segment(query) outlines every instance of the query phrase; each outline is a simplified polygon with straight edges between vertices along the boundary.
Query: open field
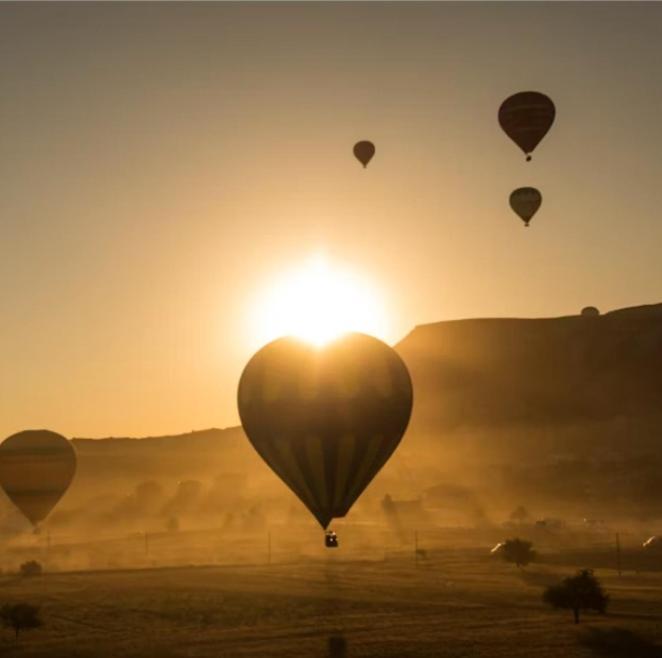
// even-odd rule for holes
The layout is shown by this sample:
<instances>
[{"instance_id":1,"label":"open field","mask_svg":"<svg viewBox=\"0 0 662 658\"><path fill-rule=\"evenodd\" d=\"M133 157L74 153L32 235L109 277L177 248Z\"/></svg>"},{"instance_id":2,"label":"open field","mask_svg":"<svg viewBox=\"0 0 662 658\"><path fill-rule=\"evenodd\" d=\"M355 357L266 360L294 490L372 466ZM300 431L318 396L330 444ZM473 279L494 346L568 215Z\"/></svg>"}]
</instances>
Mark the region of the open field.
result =
<instances>
[{"instance_id":1,"label":"open field","mask_svg":"<svg viewBox=\"0 0 662 658\"><path fill-rule=\"evenodd\" d=\"M53 573L28 580L11 575L0 576L0 602L24 601L42 604L45 628L24 633L16 643L9 629L0 634L0 656L160 656L225 656L334 657L521 656L541 658L563 656L650 658L662 656L662 573L625 571L621 577L610 567L596 570L613 600L607 616L586 615L579 627L571 623L571 613L544 608L539 597L545 584L588 564L591 555L585 553L583 563L571 563L577 553L556 553L523 571L487 556L483 549L435 548L416 564L410 552L373 553L373 559L359 559L344 550L297 556L293 563L258 564Z\"/></svg>"}]
</instances>

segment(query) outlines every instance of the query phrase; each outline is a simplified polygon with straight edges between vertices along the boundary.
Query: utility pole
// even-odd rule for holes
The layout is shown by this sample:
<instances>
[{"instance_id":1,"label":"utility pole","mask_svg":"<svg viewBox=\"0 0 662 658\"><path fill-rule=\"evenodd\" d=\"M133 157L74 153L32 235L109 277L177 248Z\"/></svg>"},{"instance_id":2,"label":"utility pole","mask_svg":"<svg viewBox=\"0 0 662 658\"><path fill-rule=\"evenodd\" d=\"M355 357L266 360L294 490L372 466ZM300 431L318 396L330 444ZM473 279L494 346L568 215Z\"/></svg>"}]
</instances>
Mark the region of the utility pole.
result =
<instances>
[{"instance_id":1,"label":"utility pole","mask_svg":"<svg viewBox=\"0 0 662 658\"><path fill-rule=\"evenodd\" d=\"M616 545L616 549L617 569L619 577L622 575L621 560L621 553L620 536L618 532L615 536Z\"/></svg>"}]
</instances>

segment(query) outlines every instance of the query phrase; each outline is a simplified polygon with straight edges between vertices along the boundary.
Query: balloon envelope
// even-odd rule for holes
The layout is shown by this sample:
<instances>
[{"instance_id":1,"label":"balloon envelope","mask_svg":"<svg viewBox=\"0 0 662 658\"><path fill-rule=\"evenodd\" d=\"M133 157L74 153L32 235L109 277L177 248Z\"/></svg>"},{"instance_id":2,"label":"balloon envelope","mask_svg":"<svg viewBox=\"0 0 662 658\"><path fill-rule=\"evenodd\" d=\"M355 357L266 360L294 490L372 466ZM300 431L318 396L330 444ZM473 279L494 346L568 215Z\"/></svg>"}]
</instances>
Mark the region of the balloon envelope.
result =
<instances>
[{"instance_id":1,"label":"balloon envelope","mask_svg":"<svg viewBox=\"0 0 662 658\"><path fill-rule=\"evenodd\" d=\"M548 132L554 121L556 112L554 104L551 99L542 93L531 91L526 91L515 94L506 99L500 107L498 115L499 123L504 131L522 150L527 156L527 160L530 160L530 154Z\"/></svg>"},{"instance_id":2,"label":"balloon envelope","mask_svg":"<svg viewBox=\"0 0 662 658\"><path fill-rule=\"evenodd\" d=\"M24 515L34 525L45 519L68 488L76 470L76 458L74 450L69 441L60 435L47 430L28 430L9 436L0 446L0 484L9 498Z\"/></svg>"},{"instance_id":3,"label":"balloon envelope","mask_svg":"<svg viewBox=\"0 0 662 658\"><path fill-rule=\"evenodd\" d=\"M355 501L396 449L407 427L412 409L413 394L411 380L406 366L394 350L374 337L352 332L321 348L317 348L292 338L280 338L268 344L255 354L244 369L238 388L238 406L243 427L250 441L262 458L302 501L325 529L332 518L345 516Z\"/></svg>"},{"instance_id":4,"label":"balloon envelope","mask_svg":"<svg viewBox=\"0 0 662 658\"><path fill-rule=\"evenodd\" d=\"M539 208L542 202L542 195L536 188L528 187L523 187L515 190L511 193L509 201L512 209L524 222L527 227L531 219L535 214Z\"/></svg>"},{"instance_id":5,"label":"balloon envelope","mask_svg":"<svg viewBox=\"0 0 662 658\"><path fill-rule=\"evenodd\" d=\"M356 158L362 163L365 169L375 153L375 146L372 142L368 141L360 141L355 144L353 148L353 152Z\"/></svg>"}]
</instances>

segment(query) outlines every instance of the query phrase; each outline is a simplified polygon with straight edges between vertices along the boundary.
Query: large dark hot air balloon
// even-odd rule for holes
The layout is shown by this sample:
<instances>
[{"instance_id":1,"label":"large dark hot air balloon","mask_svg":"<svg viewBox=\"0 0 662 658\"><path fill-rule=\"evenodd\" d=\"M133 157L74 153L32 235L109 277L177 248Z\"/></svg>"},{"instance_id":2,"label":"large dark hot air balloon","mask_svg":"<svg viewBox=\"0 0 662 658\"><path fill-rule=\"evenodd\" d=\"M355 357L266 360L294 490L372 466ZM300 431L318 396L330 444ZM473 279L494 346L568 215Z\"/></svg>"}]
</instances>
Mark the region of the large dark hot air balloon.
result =
<instances>
[{"instance_id":1,"label":"large dark hot air balloon","mask_svg":"<svg viewBox=\"0 0 662 658\"><path fill-rule=\"evenodd\" d=\"M369 141L358 141L353 148L353 152L355 156L362 164L365 169L375 153L375 145Z\"/></svg>"},{"instance_id":2,"label":"large dark hot air balloon","mask_svg":"<svg viewBox=\"0 0 662 658\"><path fill-rule=\"evenodd\" d=\"M69 441L60 435L47 430L27 430L13 435L4 440L0 446L0 484L9 498L34 526L44 520L67 490L76 471L76 455Z\"/></svg>"},{"instance_id":3,"label":"large dark hot air balloon","mask_svg":"<svg viewBox=\"0 0 662 658\"><path fill-rule=\"evenodd\" d=\"M530 155L549 130L554 121L556 112L554 104L551 99L542 93L531 91L527 91L514 94L505 100L499 108L498 119L503 130L522 150L526 155L527 162L532 159Z\"/></svg>"},{"instance_id":4,"label":"large dark hot air balloon","mask_svg":"<svg viewBox=\"0 0 662 658\"><path fill-rule=\"evenodd\" d=\"M238 404L242 425L253 446L270 467L301 500L325 529L333 518L345 516L355 501L396 449L407 427L411 412L413 396L411 380L405 364L393 349L375 338L359 333L350 333L319 349L290 337L280 338L268 344L255 354L244 369L238 388Z\"/></svg>"},{"instance_id":5,"label":"large dark hot air balloon","mask_svg":"<svg viewBox=\"0 0 662 658\"><path fill-rule=\"evenodd\" d=\"M523 187L517 189L512 192L509 199L510 205L513 210L524 222L527 227L530 221L539 208L542 202L542 195L536 188L530 187Z\"/></svg>"}]
</instances>

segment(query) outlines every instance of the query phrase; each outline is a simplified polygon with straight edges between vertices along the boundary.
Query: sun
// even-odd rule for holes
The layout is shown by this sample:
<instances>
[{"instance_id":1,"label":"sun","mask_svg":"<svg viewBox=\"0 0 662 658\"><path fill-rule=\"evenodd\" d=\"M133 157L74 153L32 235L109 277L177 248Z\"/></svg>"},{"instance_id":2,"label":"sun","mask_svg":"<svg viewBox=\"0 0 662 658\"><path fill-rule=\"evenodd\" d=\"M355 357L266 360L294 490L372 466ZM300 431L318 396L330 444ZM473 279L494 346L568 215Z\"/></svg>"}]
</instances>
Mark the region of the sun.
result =
<instances>
[{"instance_id":1,"label":"sun","mask_svg":"<svg viewBox=\"0 0 662 658\"><path fill-rule=\"evenodd\" d=\"M379 291L368 281L351 270L332 265L323 255L316 255L296 267L277 276L258 301L256 308L256 324L261 344L282 336L294 336L320 346L349 331L359 331L384 339L388 329L384 307Z\"/></svg>"}]
</instances>

